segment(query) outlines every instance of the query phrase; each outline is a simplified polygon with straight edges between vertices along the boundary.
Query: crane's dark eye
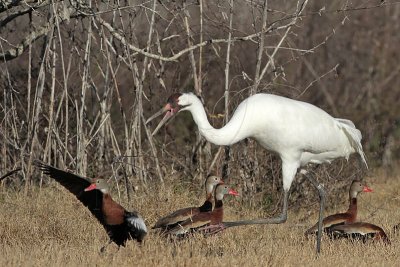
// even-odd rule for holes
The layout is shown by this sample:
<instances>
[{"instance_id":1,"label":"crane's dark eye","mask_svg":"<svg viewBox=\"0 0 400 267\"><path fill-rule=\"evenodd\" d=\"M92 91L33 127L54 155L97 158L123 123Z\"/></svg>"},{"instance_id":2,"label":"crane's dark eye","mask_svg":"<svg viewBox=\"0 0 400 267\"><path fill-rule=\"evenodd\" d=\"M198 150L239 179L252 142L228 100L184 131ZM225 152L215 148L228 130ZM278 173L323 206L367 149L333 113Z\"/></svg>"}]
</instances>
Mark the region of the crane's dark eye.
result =
<instances>
[{"instance_id":1,"label":"crane's dark eye","mask_svg":"<svg viewBox=\"0 0 400 267\"><path fill-rule=\"evenodd\" d=\"M175 93L173 94L167 99L167 103L171 104L172 105L178 105L179 99L179 97L183 94L179 93Z\"/></svg>"}]
</instances>

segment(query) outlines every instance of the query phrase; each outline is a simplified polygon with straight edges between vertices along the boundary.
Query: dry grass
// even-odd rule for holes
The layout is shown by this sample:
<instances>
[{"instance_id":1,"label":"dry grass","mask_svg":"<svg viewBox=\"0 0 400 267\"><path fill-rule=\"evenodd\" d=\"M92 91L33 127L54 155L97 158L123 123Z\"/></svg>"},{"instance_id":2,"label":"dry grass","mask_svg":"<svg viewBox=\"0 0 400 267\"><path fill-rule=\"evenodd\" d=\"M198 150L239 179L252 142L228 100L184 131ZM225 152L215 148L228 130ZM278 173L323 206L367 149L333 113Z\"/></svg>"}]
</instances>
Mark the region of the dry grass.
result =
<instances>
[{"instance_id":1,"label":"dry grass","mask_svg":"<svg viewBox=\"0 0 400 267\"><path fill-rule=\"evenodd\" d=\"M105 254L99 254L99 248L108 240L105 232L85 208L70 194L57 184L40 190L36 188L29 196L24 196L22 192L15 192L5 188L0 188L0 266L55 266L76 265L184 266L303 266L307 265L320 266L351 266L396 266L400 262L399 247L399 235L391 231L392 226L400 221L400 212L398 207L400 203L400 179L398 175L390 177L377 173L369 182L376 192L363 195L360 199L360 218L382 226L386 229L392 242L392 246L385 246L379 243L353 243L345 240L333 241L324 238L322 252L319 258L315 258L315 240L304 240L303 235L304 230L316 221L316 212L303 223L304 212L291 209L288 222L282 225L255 226L230 229L217 236L206 238L199 236L177 243L169 242L150 231L144 244L140 247L134 242L128 242L127 247L117 250L115 245L109 246ZM137 194L131 205L122 201L126 208L133 207L140 211L150 227L158 217L175 208L186 206L185 202L194 204L198 202L186 192L177 192L175 188L166 185L164 188L152 191L149 196ZM238 213L253 217L261 215L255 211L244 212L244 208L234 213L236 199L231 199L226 202L226 219L236 219L240 217ZM338 211L347 208L338 206ZM309 209L318 209L315 205ZM327 213L336 212L330 209ZM196 195L202 195L200 191Z\"/></svg>"}]
</instances>

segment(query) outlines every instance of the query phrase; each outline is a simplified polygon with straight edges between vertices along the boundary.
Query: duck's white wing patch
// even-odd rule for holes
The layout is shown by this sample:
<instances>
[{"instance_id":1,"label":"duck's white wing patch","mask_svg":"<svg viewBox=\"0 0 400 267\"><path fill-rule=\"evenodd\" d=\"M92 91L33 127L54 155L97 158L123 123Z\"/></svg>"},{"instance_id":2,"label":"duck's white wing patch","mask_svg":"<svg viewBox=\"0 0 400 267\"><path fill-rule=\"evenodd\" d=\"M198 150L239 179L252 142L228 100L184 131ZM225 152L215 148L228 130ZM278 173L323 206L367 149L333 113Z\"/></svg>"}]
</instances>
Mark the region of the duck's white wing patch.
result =
<instances>
[{"instance_id":1,"label":"duck's white wing patch","mask_svg":"<svg viewBox=\"0 0 400 267\"><path fill-rule=\"evenodd\" d=\"M147 228L143 219L139 216L130 216L127 218L126 219L130 226L131 226L137 229L146 233L147 233Z\"/></svg>"}]
</instances>

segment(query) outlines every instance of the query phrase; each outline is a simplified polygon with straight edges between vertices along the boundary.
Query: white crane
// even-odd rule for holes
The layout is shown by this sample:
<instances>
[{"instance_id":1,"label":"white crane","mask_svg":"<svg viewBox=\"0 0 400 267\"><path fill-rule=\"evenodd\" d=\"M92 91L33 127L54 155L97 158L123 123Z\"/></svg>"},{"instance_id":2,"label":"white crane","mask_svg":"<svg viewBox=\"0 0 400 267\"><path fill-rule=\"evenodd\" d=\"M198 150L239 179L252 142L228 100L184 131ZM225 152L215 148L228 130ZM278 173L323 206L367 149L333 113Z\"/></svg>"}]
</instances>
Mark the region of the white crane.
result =
<instances>
[{"instance_id":1,"label":"white crane","mask_svg":"<svg viewBox=\"0 0 400 267\"><path fill-rule=\"evenodd\" d=\"M223 222L222 228L251 224L278 224L287 221L287 214L289 191L298 169L309 163L321 164L342 157L348 159L351 154L356 152L360 155L363 162L367 165L361 142L362 137L360 132L350 120L334 118L322 109L308 103L270 94L255 94L244 100L237 108L229 122L222 128L216 129L209 124L203 105L199 98L192 93L175 93L169 97L166 106L147 120L146 124L162 113L166 113L164 117L154 131L153 135L172 117L179 112L186 110L190 112L201 133L208 141L217 145L231 145L246 138L253 138L267 150L277 153L282 161L282 169L284 196L283 207L281 215L275 218L270 218L230 222ZM317 240L317 252L320 251L321 234L323 213L323 207L325 192L319 184L302 170L301 172L317 187L320 197L319 229Z\"/></svg>"}]
</instances>

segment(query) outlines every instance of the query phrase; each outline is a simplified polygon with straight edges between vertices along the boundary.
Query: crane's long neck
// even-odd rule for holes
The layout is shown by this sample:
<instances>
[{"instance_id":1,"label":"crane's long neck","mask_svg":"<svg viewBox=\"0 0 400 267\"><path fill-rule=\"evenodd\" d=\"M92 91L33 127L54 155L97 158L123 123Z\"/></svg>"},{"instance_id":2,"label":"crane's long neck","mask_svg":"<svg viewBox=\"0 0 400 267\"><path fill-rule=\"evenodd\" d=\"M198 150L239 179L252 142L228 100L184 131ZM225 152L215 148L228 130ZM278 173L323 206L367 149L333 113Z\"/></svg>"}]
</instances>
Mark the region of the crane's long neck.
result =
<instances>
[{"instance_id":1,"label":"crane's long neck","mask_svg":"<svg viewBox=\"0 0 400 267\"><path fill-rule=\"evenodd\" d=\"M193 99L193 102L188 109L191 112L193 119L197 125L202 136L206 138L210 142L217 145L231 145L243 139L241 136L237 135L238 131L233 123L229 122L223 127L219 129L215 129L209 122L204 108L200 100L196 98L197 99Z\"/></svg>"}]
</instances>

